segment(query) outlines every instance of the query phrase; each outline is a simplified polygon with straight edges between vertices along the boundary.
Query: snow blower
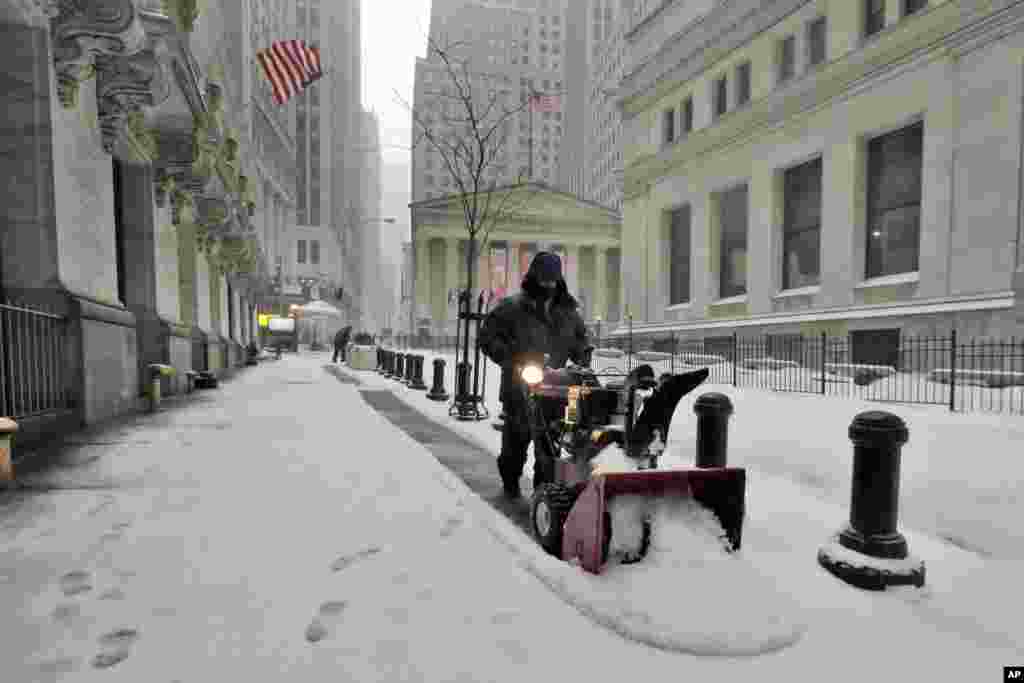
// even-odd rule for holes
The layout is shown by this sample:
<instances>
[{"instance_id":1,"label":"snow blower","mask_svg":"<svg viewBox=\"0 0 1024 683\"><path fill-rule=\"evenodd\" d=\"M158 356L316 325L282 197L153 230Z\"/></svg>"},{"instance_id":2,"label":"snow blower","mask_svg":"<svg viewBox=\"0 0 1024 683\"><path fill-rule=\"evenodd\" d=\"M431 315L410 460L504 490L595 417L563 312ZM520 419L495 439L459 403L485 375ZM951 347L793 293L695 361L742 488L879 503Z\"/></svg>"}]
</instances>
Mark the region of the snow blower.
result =
<instances>
[{"instance_id":1,"label":"snow blower","mask_svg":"<svg viewBox=\"0 0 1024 683\"><path fill-rule=\"evenodd\" d=\"M566 561L576 561L587 571L597 575L608 562L612 531L609 503L613 498L626 495L653 498L691 498L714 513L724 531L727 550L739 550L745 505L745 471L740 468L721 467L657 470L658 458L665 450L672 418L679 400L705 382L710 371L704 369L677 374L666 373L657 380L650 365L641 365L627 375L598 375L588 368L573 365L559 369L546 368L543 354L529 354L519 358L516 369L523 382L533 439L538 484L532 497L531 518L533 533L546 552ZM619 446L636 471L604 473L594 463L598 455L612 446ZM624 553L622 563L638 562L647 554L651 533L650 521L645 519L639 545Z\"/></svg>"}]
</instances>

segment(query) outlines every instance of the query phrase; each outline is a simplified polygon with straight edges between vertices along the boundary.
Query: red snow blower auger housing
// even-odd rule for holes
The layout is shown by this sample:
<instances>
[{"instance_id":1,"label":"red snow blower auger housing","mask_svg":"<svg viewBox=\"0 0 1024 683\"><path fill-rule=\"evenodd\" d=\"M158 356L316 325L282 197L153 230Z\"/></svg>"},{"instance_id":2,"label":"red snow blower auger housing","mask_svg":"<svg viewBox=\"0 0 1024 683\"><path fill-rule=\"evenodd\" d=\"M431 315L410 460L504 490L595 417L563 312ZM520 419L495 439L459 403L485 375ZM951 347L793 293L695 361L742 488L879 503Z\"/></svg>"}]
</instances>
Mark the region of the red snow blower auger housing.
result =
<instances>
[{"instance_id":1,"label":"red snow blower auger housing","mask_svg":"<svg viewBox=\"0 0 1024 683\"><path fill-rule=\"evenodd\" d=\"M656 498L692 498L715 514L724 530L728 549L735 551L740 547L745 505L745 470L716 462L715 466L665 470L656 469L667 442L671 420L679 400L708 379L708 369L665 375L657 380L650 365L641 365L627 375L596 375L592 369L572 365L561 369L546 368L542 354L520 356L516 369L524 385L534 444L535 469L540 483L534 491L531 510L532 533L547 552L566 561L577 560L585 570L597 575L608 562L612 530L609 502L615 497L628 495ZM597 471L594 460L602 451L617 445L635 465L636 471L605 473ZM640 545L623 556L622 563L636 562L645 556L650 542L650 519L645 521Z\"/></svg>"}]
</instances>

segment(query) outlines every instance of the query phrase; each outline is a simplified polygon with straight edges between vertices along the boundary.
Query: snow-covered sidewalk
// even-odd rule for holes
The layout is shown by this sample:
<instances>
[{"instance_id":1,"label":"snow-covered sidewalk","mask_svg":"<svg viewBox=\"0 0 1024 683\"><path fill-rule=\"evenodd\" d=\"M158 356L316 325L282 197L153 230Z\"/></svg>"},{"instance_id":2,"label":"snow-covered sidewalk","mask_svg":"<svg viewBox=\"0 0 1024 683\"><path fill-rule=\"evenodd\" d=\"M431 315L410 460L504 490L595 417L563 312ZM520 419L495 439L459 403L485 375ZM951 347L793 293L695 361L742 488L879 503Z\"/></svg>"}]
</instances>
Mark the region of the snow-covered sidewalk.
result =
<instances>
[{"instance_id":1,"label":"snow-covered sidewalk","mask_svg":"<svg viewBox=\"0 0 1024 683\"><path fill-rule=\"evenodd\" d=\"M844 643L856 642L861 653L873 647L911 668L931 670L937 652L954 654L936 641L951 631L965 642L954 649L973 662L999 660L992 648L1024 653L1024 628L1019 623L1017 604L1004 598L1016 594L1021 563L1014 548L1024 530L1015 528L1016 515L983 527L969 495L947 505L947 521L973 524L990 533L978 540L995 546L999 561L960 549L942 538L903 526L913 552L925 560L928 568L928 589L871 596L845 586L816 566L815 553L846 520L851 448L845 434L850 419L861 410L878 409L878 405L834 399L827 401L708 385L686 399L677 412L671 444L677 467L692 462L695 431L692 418L692 400L709 389L731 394L738 411L730 432L730 460L749 469L748 512L742 557L780 590L751 590L749 586L705 585L700 593L724 595L739 602L732 613L763 621L761 633L737 629L731 642L709 641L709 632L731 623L717 614L712 617L680 588L693 573L677 566L669 572L638 567L620 568L595 581L545 556L515 533L510 542L533 572L559 594L600 623L645 642L669 641L668 646L693 651L739 651L757 642L769 644L772 634L804 622L803 639L778 658L804 657L820 663L832 655L839 661ZM976 435L984 429L991 454L1008 467L1003 476L1017 476L1021 466L1011 462L1015 430L1012 420L980 416L953 416L896 408L918 432L935 426L946 440L925 437L931 448L920 452L943 468L956 463L949 453L936 454L938 444L955 447L958 427ZM489 422L459 422L447 417L449 404L427 401L424 395L372 373L352 373L374 387L389 387L410 404L496 453L501 441ZM764 621L765 606L756 602L783 593L793 594L799 607L790 614L778 614L780 624ZM678 618L654 634L649 620L664 616L666 603L679 605ZM822 469L833 472L843 497L824 489L813 475ZM786 428L786 415L806 412L804 437ZM495 368L488 370L488 409L497 414ZM945 663L934 667L937 680L955 680L970 668L955 673ZM607 601L609 586L631 592L618 606ZM832 679L859 680L850 669L829 674ZM980 497L992 483L990 476L977 477ZM938 649L917 659L909 653L919 647L926 653L929 642ZM797 669L786 673L801 681L809 676ZM762 449L771 451L765 458L749 457ZM926 465L909 468L912 473L927 471ZM762 461L777 463L775 469L760 466ZM677 604L665 599L678 594ZM445 385L451 391L451 371Z\"/></svg>"},{"instance_id":2,"label":"snow-covered sidewalk","mask_svg":"<svg viewBox=\"0 0 1024 683\"><path fill-rule=\"evenodd\" d=\"M304 354L253 368L180 409L138 419L73 448L65 465L27 480L30 491L0 494L0 643L5 681L419 681L630 680L666 681L805 680L859 681L874 679L982 680L1023 659L1019 619L1010 620L1007 596L988 592L1009 584L989 561L917 534L908 534L912 549L929 563L931 595L864 595L816 569L815 549L842 521L843 509L816 499L795 483L759 476L751 481L744 556L776 590L795 597L795 617L808 626L797 645L757 657L694 657L636 644L581 614L579 571L545 556L530 539L471 494L422 447L368 407L354 386L341 383L322 369L330 354ZM612 575L639 605L654 598L673 606L681 624L696 630L762 607L750 586L735 591L735 600L697 607L693 597L723 586L687 584L682 566L675 576ZM367 382L405 389L369 374ZM428 404L421 392L408 400Z\"/></svg>"}]
</instances>

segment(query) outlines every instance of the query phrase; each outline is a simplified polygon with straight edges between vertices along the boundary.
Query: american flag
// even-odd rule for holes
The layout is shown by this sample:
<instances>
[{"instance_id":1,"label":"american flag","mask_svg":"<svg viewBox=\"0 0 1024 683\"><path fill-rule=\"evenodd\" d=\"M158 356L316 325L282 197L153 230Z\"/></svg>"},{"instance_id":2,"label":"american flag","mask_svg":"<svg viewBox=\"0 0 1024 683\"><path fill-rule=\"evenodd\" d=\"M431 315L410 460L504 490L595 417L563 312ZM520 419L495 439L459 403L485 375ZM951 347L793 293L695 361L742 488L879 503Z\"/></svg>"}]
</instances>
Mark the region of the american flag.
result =
<instances>
[{"instance_id":1,"label":"american flag","mask_svg":"<svg viewBox=\"0 0 1024 683\"><path fill-rule=\"evenodd\" d=\"M269 49L257 51L257 57L270 84L275 103L281 105L323 76L319 48L307 46L304 41L294 40L273 42Z\"/></svg>"},{"instance_id":2,"label":"american flag","mask_svg":"<svg viewBox=\"0 0 1024 683\"><path fill-rule=\"evenodd\" d=\"M559 110L559 100L558 96L552 95L545 95L537 93L533 93L530 97L530 105L532 110L536 112L554 112Z\"/></svg>"}]
</instances>

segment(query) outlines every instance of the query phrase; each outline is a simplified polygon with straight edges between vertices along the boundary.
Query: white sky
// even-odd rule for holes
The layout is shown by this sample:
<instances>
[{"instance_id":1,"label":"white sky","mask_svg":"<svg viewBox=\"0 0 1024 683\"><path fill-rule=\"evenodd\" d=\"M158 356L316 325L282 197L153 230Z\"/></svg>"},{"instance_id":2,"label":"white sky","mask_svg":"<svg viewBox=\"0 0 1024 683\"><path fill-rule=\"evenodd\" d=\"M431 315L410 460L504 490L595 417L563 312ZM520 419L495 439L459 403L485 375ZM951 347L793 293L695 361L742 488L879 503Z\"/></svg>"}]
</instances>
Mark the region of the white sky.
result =
<instances>
[{"instance_id":1,"label":"white sky","mask_svg":"<svg viewBox=\"0 0 1024 683\"><path fill-rule=\"evenodd\" d=\"M430 12L430 0L364 0L362 4L364 85L363 102L367 108L376 111L380 119L382 144L408 147L410 143L411 114L408 108L396 101L395 90L407 102L412 103L415 59L425 54ZM408 149L383 147L384 162L409 164L410 156Z\"/></svg>"}]
</instances>

